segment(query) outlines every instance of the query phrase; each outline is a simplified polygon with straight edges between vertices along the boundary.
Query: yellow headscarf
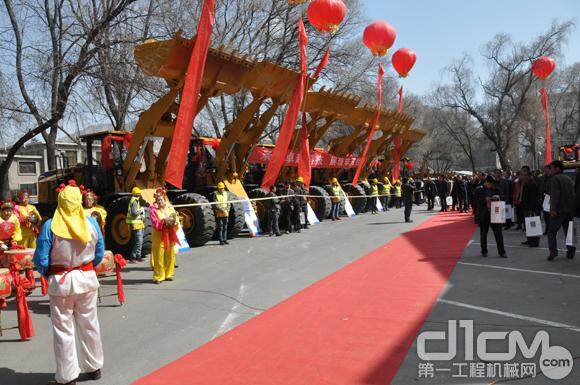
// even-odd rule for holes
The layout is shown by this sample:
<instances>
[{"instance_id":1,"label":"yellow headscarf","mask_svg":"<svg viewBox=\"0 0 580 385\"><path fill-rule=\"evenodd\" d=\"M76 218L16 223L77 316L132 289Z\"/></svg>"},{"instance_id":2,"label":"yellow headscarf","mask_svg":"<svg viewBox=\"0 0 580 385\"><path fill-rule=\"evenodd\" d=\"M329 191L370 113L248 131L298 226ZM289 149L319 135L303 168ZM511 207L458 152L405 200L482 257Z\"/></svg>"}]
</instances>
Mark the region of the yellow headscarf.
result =
<instances>
[{"instance_id":1,"label":"yellow headscarf","mask_svg":"<svg viewBox=\"0 0 580 385\"><path fill-rule=\"evenodd\" d=\"M82 195L79 188L75 186L67 186L58 194L58 205L51 224L51 229L54 234L62 238L69 239L75 239L80 241L85 244L91 239L91 235L88 226L82 203Z\"/></svg>"}]
</instances>

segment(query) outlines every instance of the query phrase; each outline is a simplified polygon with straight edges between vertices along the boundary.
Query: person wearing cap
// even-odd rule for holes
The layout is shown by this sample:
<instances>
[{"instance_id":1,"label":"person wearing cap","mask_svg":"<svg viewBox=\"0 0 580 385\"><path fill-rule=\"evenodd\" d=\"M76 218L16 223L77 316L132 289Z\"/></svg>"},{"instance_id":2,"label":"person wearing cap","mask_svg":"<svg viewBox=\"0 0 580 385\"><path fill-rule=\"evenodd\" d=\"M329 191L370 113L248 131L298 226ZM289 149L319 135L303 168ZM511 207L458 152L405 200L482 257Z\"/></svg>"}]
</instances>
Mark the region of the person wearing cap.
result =
<instances>
[{"instance_id":1,"label":"person wearing cap","mask_svg":"<svg viewBox=\"0 0 580 385\"><path fill-rule=\"evenodd\" d=\"M86 216L93 216L101 228L103 235L106 222L107 213L106 209L102 206L98 204L98 197L93 191L89 189L84 189L81 185L81 192L83 195L83 205Z\"/></svg>"},{"instance_id":2,"label":"person wearing cap","mask_svg":"<svg viewBox=\"0 0 580 385\"><path fill-rule=\"evenodd\" d=\"M104 359L99 323L97 315L97 303L99 283L94 268L102 261L105 251L104 240L99 226L94 218L86 215L83 209L81 191L72 180L68 186L61 185L58 190L58 205L53 218L45 221L38 238L33 261L38 272L48 278L48 293L50 301L50 315L54 336L53 340L56 365L55 379L57 384L75 384L81 372L81 368L86 371L89 380L100 380ZM77 358L77 349L80 354Z\"/></svg>"},{"instance_id":3,"label":"person wearing cap","mask_svg":"<svg viewBox=\"0 0 580 385\"><path fill-rule=\"evenodd\" d=\"M145 223L144 222L144 210L141 206L142 192L139 187L133 187L132 192L132 196L129 202L126 219L126 223L131 227L131 241L132 243L131 252L128 259L133 262L140 262L143 260L142 253L142 248Z\"/></svg>"},{"instance_id":4,"label":"person wearing cap","mask_svg":"<svg viewBox=\"0 0 580 385\"><path fill-rule=\"evenodd\" d=\"M41 216L36 207L29 203L29 193L24 190L19 193L19 204L16 208L16 213L19 218L22 235L22 239L17 243L24 248L36 248L36 240L40 230L40 226Z\"/></svg>"},{"instance_id":5,"label":"person wearing cap","mask_svg":"<svg viewBox=\"0 0 580 385\"><path fill-rule=\"evenodd\" d=\"M492 201L500 201L501 197L501 191L497 186L496 180L492 175L488 175L485 179L484 184L476 189L475 193L478 216L478 224L480 228L480 235L481 255L486 258L488 254L487 241L487 236L490 228L492 229L496 243L499 256L503 258L508 258L505 250L502 229L503 228L502 224L491 223L491 205Z\"/></svg>"},{"instance_id":6,"label":"person wearing cap","mask_svg":"<svg viewBox=\"0 0 580 385\"><path fill-rule=\"evenodd\" d=\"M158 188L155 193L155 203L151 205L150 211L150 215L152 230L152 242L151 263L153 270L153 283L158 284L164 281L173 281L175 265L175 245L180 243L177 234L179 222L177 213L169 201L164 188Z\"/></svg>"},{"instance_id":7,"label":"person wearing cap","mask_svg":"<svg viewBox=\"0 0 580 385\"><path fill-rule=\"evenodd\" d=\"M435 198L437 195L437 187L435 183L431 177L430 176L427 180L424 185L425 193L427 200L428 211L432 211L434 209L435 203Z\"/></svg>"},{"instance_id":8,"label":"person wearing cap","mask_svg":"<svg viewBox=\"0 0 580 385\"><path fill-rule=\"evenodd\" d=\"M217 184L217 189L214 193L214 201L219 204L213 205L213 207L216 218L218 230L218 239L221 245L228 245L227 237L228 233L228 220L230 209L230 205L228 202L229 197L228 193L225 189L225 185L222 181Z\"/></svg>"},{"instance_id":9,"label":"person wearing cap","mask_svg":"<svg viewBox=\"0 0 580 385\"><path fill-rule=\"evenodd\" d=\"M22 235L20 221L15 212L15 207L12 201L7 201L0 204L0 249L5 250L15 247L18 243L22 241Z\"/></svg>"},{"instance_id":10,"label":"person wearing cap","mask_svg":"<svg viewBox=\"0 0 580 385\"><path fill-rule=\"evenodd\" d=\"M371 213L375 216L378 212L377 203L379 192L378 179L375 178L370 181L371 201Z\"/></svg>"},{"instance_id":11,"label":"person wearing cap","mask_svg":"<svg viewBox=\"0 0 580 385\"><path fill-rule=\"evenodd\" d=\"M331 210L331 214L330 214L332 221L340 220L339 214L340 210L341 200L341 187L337 179L338 178L332 178L331 183L331 201L332 205Z\"/></svg>"},{"instance_id":12,"label":"person wearing cap","mask_svg":"<svg viewBox=\"0 0 580 385\"><path fill-rule=\"evenodd\" d=\"M397 208L401 208L402 200L402 185L401 180L397 180L395 183L394 187L395 193L395 207Z\"/></svg>"},{"instance_id":13,"label":"person wearing cap","mask_svg":"<svg viewBox=\"0 0 580 385\"><path fill-rule=\"evenodd\" d=\"M280 231L279 224L281 208L280 199L277 195L277 189L275 185L271 185L269 193L265 197L270 198L264 203L267 209L268 231L270 236L274 235L278 236L282 235Z\"/></svg>"},{"instance_id":14,"label":"person wearing cap","mask_svg":"<svg viewBox=\"0 0 580 385\"><path fill-rule=\"evenodd\" d=\"M382 197L381 198L382 204L385 212L389 210L388 209L390 201L390 194L391 196L392 186L390 180L386 175L383 180L383 185L381 193Z\"/></svg>"}]
</instances>

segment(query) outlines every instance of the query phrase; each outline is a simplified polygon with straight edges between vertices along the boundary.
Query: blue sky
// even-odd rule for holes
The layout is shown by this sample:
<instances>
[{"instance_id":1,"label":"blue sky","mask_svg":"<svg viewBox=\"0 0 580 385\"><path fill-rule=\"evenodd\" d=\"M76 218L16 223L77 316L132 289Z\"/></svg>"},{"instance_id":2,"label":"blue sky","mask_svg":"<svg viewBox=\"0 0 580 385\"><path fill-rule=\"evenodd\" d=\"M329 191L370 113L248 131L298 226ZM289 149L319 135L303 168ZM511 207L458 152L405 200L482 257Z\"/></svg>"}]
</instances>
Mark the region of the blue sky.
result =
<instances>
[{"instance_id":1,"label":"blue sky","mask_svg":"<svg viewBox=\"0 0 580 385\"><path fill-rule=\"evenodd\" d=\"M412 48L417 54L417 63L409 78L405 80L405 87L413 93L422 94L428 92L433 83L441 79L441 71L452 59L460 57L465 51L479 61L480 47L499 32L510 34L515 41L528 41L549 27L553 19L567 20L574 19L577 25L565 50L565 63L569 64L580 61L580 0L407 0L403 1L383 0L361 0L369 20L384 19L397 29L398 35L392 52L401 47ZM486 70L480 60L478 67L482 71Z\"/></svg>"}]
</instances>

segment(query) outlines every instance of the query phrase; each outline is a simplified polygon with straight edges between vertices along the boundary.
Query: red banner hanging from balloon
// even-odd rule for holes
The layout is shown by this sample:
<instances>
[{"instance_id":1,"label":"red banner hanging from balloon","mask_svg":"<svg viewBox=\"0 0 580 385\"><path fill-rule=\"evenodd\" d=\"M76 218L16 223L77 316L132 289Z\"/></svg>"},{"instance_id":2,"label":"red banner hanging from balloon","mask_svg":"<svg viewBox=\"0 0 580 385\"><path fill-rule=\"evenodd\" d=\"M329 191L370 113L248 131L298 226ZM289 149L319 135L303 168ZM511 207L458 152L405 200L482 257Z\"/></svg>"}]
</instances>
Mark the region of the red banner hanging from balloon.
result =
<instances>
[{"instance_id":1,"label":"red banner hanging from balloon","mask_svg":"<svg viewBox=\"0 0 580 385\"><path fill-rule=\"evenodd\" d=\"M271 158L262 181L261 187L269 189L276 181L285 159L296 125L304 97L304 91L306 86L307 74L307 68L306 47L308 40L302 18L299 18L300 49L301 72L294 90L293 96L284 120Z\"/></svg>"},{"instance_id":2,"label":"red banner hanging from balloon","mask_svg":"<svg viewBox=\"0 0 580 385\"><path fill-rule=\"evenodd\" d=\"M167 182L178 188L182 188L183 180L193 125L195 119L203 75L205 67L215 19L214 15L215 9L215 0L205 0L197 32L197 36L195 42L189 62L184 85L181 96L180 105L164 177Z\"/></svg>"},{"instance_id":3,"label":"red banner hanging from balloon","mask_svg":"<svg viewBox=\"0 0 580 385\"><path fill-rule=\"evenodd\" d=\"M383 66L379 64L378 74L377 95L377 107L370 130L368 138L363 152L361 156L361 163L358 168L353 179L353 185L356 185L366 161L366 157L374 137L381 111L382 99L382 81L384 73Z\"/></svg>"},{"instance_id":4,"label":"red banner hanging from balloon","mask_svg":"<svg viewBox=\"0 0 580 385\"><path fill-rule=\"evenodd\" d=\"M402 144L402 139L400 134L395 136L394 140L393 161L393 166L392 177L393 183L399 179L400 165L400 160L401 156L400 152L400 148ZM401 86L398 92L399 100L397 113L402 113L404 109L404 105L403 86Z\"/></svg>"},{"instance_id":5,"label":"red banner hanging from balloon","mask_svg":"<svg viewBox=\"0 0 580 385\"><path fill-rule=\"evenodd\" d=\"M546 88L542 87L540 90L541 97L541 101L543 109L546 122L546 129L545 133L546 137L546 145L545 164L547 165L552 162L552 157L551 134L551 122L549 110L549 104L547 92Z\"/></svg>"},{"instance_id":6,"label":"red banner hanging from balloon","mask_svg":"<svg viewBox=\"0 0 580 385\"><path fill-rule=\"evenodd\" d=\"M303 111L302 120L302 124L300 132L300 153L298 165L298 175L304 179L304 185L309 189L311 178L310 155L309 135L310 131L306 122L306 113ZM318 66L313 76L315 82L329 62L330 54L330 47L325 53ZM309 84L309 89L311 88L313 84Z\"/></svg>"}]
</instances>

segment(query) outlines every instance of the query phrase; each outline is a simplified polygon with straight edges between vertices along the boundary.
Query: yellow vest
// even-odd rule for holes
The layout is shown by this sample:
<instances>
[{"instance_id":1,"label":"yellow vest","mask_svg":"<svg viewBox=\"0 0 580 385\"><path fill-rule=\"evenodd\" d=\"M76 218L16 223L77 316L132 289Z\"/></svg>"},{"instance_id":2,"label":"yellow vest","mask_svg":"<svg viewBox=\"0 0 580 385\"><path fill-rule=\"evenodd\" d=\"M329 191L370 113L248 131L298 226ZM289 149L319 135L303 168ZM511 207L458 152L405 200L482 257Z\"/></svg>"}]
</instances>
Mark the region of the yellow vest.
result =
<instances>
[{"instance_id":1,"label":"yellow vest","mask_svg":"<svg viewBox=\"0 0 580 385\"><path fill-rule=\"evenodd\" d=\"M222 210L217 210L216 214L221 217L225 217L229 216L228 203L228 194L225 190L221 193L218 191L215 192L216 201L220 203L218 206Z\"/></svg>"},{"instance_id":2,"label":"yellow vest","mask_svg":"<svg viewBox=\"0 0 580 385\"><path fill-rule=\"evenodd\" d=\"M374 196L378 196L379 194L379 192L378 185L371 185L371 195Z\"/></svg>"},{"instance_id":3,"label":"yellow vest","mask_svg":"<svg viewBox=\"0 0 580 385\"><path fill-rule=\"evenodd\" d=\"M402 190L401 186L395 186L395 191L396 197L402 197Z\"/></svg>"},{"instance_id":4,"label":"yellow vest","mask_svg":"<svg viewBox=\"0 0 580 385\"><path fill-rule=\"evenodd\" d=\"M136 197L132 197L129 203L128 210L126 218L126 223L132 226L130 227L135 230L139 230L144 228L144 224L142 215L133 216L131 213L131 207L135 201L136 203L137 201L138 209L140 209L140 198Z\"/></svg>"},{"instance_id":5,"label":"yellow vest","mask_svg":"<svg viewBox=\"0 0 580 385\"><path fill-rule=\"evenodd\" d=\"M333 194L331 198L332 202L335 203L340 202L341 188L340 186L332 186L332 194Z\"/></svg>"}]
</instances>

